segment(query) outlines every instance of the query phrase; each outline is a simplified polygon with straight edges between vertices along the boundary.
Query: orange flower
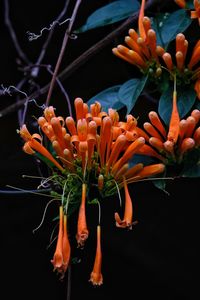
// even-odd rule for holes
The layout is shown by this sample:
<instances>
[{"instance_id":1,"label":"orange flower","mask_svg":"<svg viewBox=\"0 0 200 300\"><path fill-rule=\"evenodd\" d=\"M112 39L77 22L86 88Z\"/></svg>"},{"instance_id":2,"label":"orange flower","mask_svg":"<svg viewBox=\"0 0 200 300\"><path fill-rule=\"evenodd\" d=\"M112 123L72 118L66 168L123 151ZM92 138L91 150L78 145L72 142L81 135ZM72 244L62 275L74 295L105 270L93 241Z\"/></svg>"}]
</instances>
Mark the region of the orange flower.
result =
<instances>
[{"instance_id":1,"label":"orange flower","mask_svg":"<svg viewBox=\"0 0 200 300\"><path fill-rule=\"evenodd\" d=\"M87 163L88 153L88 145L90 142L95 143L96 141L96 135L94 131L94 133L90 133L89 130L89 126L86 120L87 119L79 119L77 122L77 135L72 135L71 139L71 143L74 143L77 151L78 156L81 156L82 160L82 165L83 171L85 168ZM92 154L93 153L90 153L90 157Z\"/></svg>"},{"instance_id":2,"label":"orange flower","mask_svg":"<svg viewBox=\"0 0 200 300\"><path fill-rule=\"evenodd\" d=\"M147 144L146 144L137 151L137 153L145 155L154 157L160 160L166 164L170 164L181 163L184 158L184 154L196 147L199 147L198 140L197 136L199 136L198 131L199 133L198 126L200 118L200 111L196 109L192 111L190 116L185 119L180 120L178 111L176 103L177 99L176 100L176 91L173 96L174 106L172 110L171 120L169 125L168 134L156 112L151 111L149 114L149 118L154 128L160 136L160 137L156 134L152 135L149 139ZM148 135L153 134L153 130L151 133L149 130ZM141 174L137 174L138 177Z\"/></svg>"},{"instance_id":3,"label":"orange flower","mask_svg":"<svg viewBox=\"0 0 200 300\"><path fill-rule=\"evenodd\" d=\"M167 137L168 140L173 142L174 145L177 141L179 134L179 127L180 119L177 104L177 93L175 90L173 93L173 100L172 111L170 120L169 129Z\"/></svg>"},{"instance_id":4,"label":"orange flower","mask_svg":"<svg viewBox=\"0 0 200 300\"><path fill-rule=\"evenodd\" d=\"M194 0L194 6L195 10L193 11L191 11L191 18L193 19L197 18L200 26L200 4L199 0Z\"/></svg>"},{"instance_id":5,"label":"orange flower","mask_svg":"<svg viewBox=\"0 0 200 300\"><path fill-rule=\"evenodd\" d=\"M26 126L27 125L23 125L21 129L19 131L20 135L26 142L23 147L23 149L26 153L30 154L34 154L35 153L34 150L38 152L48 159L61 171L63 171L64 170L62 166L58 163L48 151L45 147L41 145L42 138L41 137L39 134L35 134L31 135L28 130Z\"/></svg>"},{"instance_id":6,"label":"orange flower","mask_svg":"<svg viewBox=\"0 0 200 300\"><path fill-rule=\"evenodd\" d=\"M140 137L138 138L128 146L126 150L122 156L113 166L112 170L112 174L115 175L118 169L119 170L136 152L144 145L145 141L146 140L142 137Z\"/></svg>"},{"instance_id":7,"label":"orange flower","mask_svg":"<svg viewBox=\"0 0 200 300\"><path fill-rule=\"evenodd\" d=\"M151 68L151 74L156 77L160 77L162 71L160 67L159 56L162 56L165 52L164 48L158 45L157 44L156 32L151 28L151 22L149 18L144 15L145 0L142 0L141 8L139 14L138 23L139 35L133 28L128 31L129 35L125 37L125 42L128 47L122 45L118 45L118 46L112 49L113 54L126 61L138 67L143 73L147 73Z\"/></svg>"},{"instance_id":8,"label":"orange flower","mask_svg":"<svg viewBox=\"0 0 200 300\"><path fill-rule=\"evenodd\" d=\"M67 215L64 215L63 232L63 246L62 251L63 249L63 269L64 273L65 273L68 267L70 259L71 253L71 249L68 237L67 228Z\"/></svg>"},{"instance_id":9,"label":"orange flower","mask_svg":"<svg viewBox=\"0 0 200 300\"><path fill-rule=\"evenodd\" d=\"M53 189L55 185L62 190L59 193L56 189L57 199L61 199L62 206L60 206L59 219L59 229L56 248L52 261L54 268L63 278L70 261L71 250L67 232L67 214L64 214L63 207L67 210L77 202L77 190L82 184L82 194L78 214L76 239L79 247L83 247L89 235L89 231L87 226L86 211L87 192L89 193L91 188L96 187L102 198L111 195L115 194L118 189L124 187L125 195L125 202L124 215L122 219L116 211L115 216L116 226L131 229L133 225L137 223L132 221L133 215L133 210L131 198L128 189L128 184L159 173L164 171L163 164L156 164L144 167L141 162L130 168L129 160L144 147L150 148L152 152L158 153L145 143L149 141L151 137L137 126L137 120L131 115L127 115L126 121L120 121L119 115L117 111L111 108L106 112L101 111L101 106L99 102L89 105L85 104L81 98L76 98L74 102L76 114L76 121L71 116L65 119L56 116L53 107L46 108L43 116L38 119L38 123L43 132L48 138L62 165L58 163L47 149L41 144L42 138L39 134L30 134L24 124L20 130L20 135L26 141L23 148L27 153L33 154L35 150L47 158L62 172L62 177L55 173L47 179L52 183ZM101 228L99 224L97 227L97 240L96 255L93 270L91 273L90 280L94 285L101 285L103 281L101 270L102 261L101 244ZM156 137L161 138L168 136L159 122L158 116L152 115L152 126L156 125L161 132ZM191 144L189 140L184 139L192 130L192 122L190 119L190 125L185 136L183 135L184 144L181 145L182 155L187 147L188 150ZM195 143L200 143L200 131L194 129L195 134L194 137ZM197 121L200 117L197 112L194 112L192 118ZM148 19L144 26L145 31L148 27ZM153 49L148 50L153 53Z\"/></svg>"},{"instance_id":10,"label":"orange flower","mask_svg":"<svg viewBox=\"0 0 200 300\"><path fill-rule=\"evenodd\" d=\"M143 0L142 1L141 6L139 14L138 22L138 26L140 35L144 40L145 42L146 38L146 33L144 27L143 21L144 15L145 2L147 1Z\"/></svg>"},{"instance_id":11,"label":"orange flower","mask_svg":"<svg viewBox=\"0 0 200 300\"><path fill-rule=\"evenodd\" d=\"M100 102L96 101L94 102L96 103L91 104L90 107L90 113L89 111L86 115L86 119L88 120L92 120L96 122L97 126L101 126L102 118L108 115L107 114L107 113L101 110L102 108Z\"/></svg>"},{"instance_id":12,"label":"orange flower","mask_svg":"<svg viewBox=\"0 0 200 300\"><path fill-rule=\"evenodd\" d=\"M170 72L172 75L176 74L177 78L182 81L186 84L193 84L194 81L195 83L195 88L194 88L197 94L197 97L200 98L198 91L198 81L200 77L200 67L197 67L200 60L200 40L197 41L196 44L193 49L190 59L187 62L186 58L188 50L188 42L185 38L184 34L183 33L179 33L176 37L176 43L175 58L176 64L173 63L173 61L172 57L170 53L166 52L162 54L162 58L165 63L166 67Z\"/></svg>"},{"instance_id":13,"label":"orange flower","mask_svg":"<svg viewBox=\"0 0 200 300\"><path fill-rule=\"evenodd\" d=\"M88 237L89 232L88 232L86 220L86 214L85 210L86 200L86 185L84 182L82 185L82 198L81 203L79 209L78 221L77 228L77 232L76 237L78 245L78 246L83 247L85 242Z\"/></svg>"},{"instance_id":14,"label":"orange flower","mask_svg":"<svg viewBox=\"0 0 200 300\"><path fill-rule=\"evenodd\" d=\"M96 254L93 269L90 276L90 280L88 281L92 282L93 285L102 285L103 283L103 277L101 272L102 260L101 242L101 228L99 224L97 227L97 239Z\"/></svg>"},{"instance_id":15,"label":"orange flower","mask_svg":"<svg viewBox=\"0 0 200 300\"><path fill-rule=\"evenodd\" d=\"M58 270L56 271L61 275L60 279L62 279L68 267L69 261L70 259L71 249L68 238L67 231L67 216L63 214L63 208L64 207L60 206L59 213L59 231L57 241L56 249L52 260L51 261L54 267L54 270Z\"/></svg>"},{"instance_id":16,"label":"orange flower","mask_svg":"<svg viewBox=\"0 0 200 300\"><path fill-rule=\"evenodd\" d=\"M174 0L178 6L179 5L181 8L185 8L186 6L186 1L184 0Z\"/></svg>"},{"instance_id":17,"label":"orange flower","mask_svg":"<svg viewBox=\"0 0 200 300\"><path fill-rule=\"evenodd\" d=\"M128 189L127 183L125 178L124 176L123 181L125 193L125 205L124 216L122 220L117 212L116 214L115 212L115 216L116 226L118 227L132 229L133 221L132 222L133 214L133 209L132 202Z\"/></svg>"},{"instance_id":18,"label":"orange flower","mask_svg":"<svg viewBox=\"0 0 200 300\"><path fill-rule=\"evenodd\" d=\"M56 249L53 258L53 260L51 261L54 267L54 271L55 269L60 270L62 268L63 262L63 252L62 254L63 246L63 208L64 207L60 206L59 213L59 231L58 235Z\"/></svg>"},{"instance_id":19,"label":"orange flower","mask_svg":"<svg viewBox=\"0 0 200 300\"><path fill-rule=\"evenodd\" d=\"M195 83L194 89L195 89L198 99L200 100L200 79L198 79Z\"/></svg>"}]
</instances>

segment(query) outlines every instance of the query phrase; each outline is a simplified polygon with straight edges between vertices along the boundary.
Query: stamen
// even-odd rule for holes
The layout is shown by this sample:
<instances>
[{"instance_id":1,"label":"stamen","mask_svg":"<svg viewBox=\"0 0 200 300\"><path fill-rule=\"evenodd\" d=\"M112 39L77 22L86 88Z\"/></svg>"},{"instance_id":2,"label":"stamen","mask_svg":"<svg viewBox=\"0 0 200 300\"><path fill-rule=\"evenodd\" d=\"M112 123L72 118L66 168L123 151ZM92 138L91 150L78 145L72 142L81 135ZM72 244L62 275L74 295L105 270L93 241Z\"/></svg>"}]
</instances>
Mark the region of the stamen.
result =
<instances>
[{"instance_id":1,"label":"stamen","mask_svg":"<svg viewBox=\"0 0 200 300\"><path fill-rule=\"evenodd\" d=\"M44 221L47 209L50 204L55 201L60 201L60 200L53 198L55 199L50 200L47 204L44 210L44 212L42 218L42 219L39 225L34 229L33 230L32 232L35 233L35 231L37 231L42 225Z\"/></svg>"}]
</instances>

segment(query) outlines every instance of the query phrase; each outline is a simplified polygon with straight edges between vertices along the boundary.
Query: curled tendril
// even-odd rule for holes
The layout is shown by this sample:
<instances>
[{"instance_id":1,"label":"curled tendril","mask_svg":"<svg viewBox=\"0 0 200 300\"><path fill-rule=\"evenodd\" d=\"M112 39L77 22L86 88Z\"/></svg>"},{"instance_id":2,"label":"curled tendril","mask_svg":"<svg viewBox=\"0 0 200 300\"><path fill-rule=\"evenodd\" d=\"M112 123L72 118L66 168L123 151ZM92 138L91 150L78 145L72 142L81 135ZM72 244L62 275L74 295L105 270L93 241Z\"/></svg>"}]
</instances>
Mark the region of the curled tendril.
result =
<instances>
[{"instance_id":1,"label":"curled tendril","mask_svg":"<svg viewBox=\"0 0 200 300\"><path fill-rule=\"evenodd\" d=\"M12 89L15 91L17 91L17 92L22 94L26 96L24 97L28 97L27 94L16 87L12 85L8 87L4 87L3 83L2 85L1 83L2 93L3 95L7 95L6 94L10 96L12 96L11 88Z\"/></svg>"},{"instance_id":2,"label":"curled tendril","mask_svg":"<svg viewBox=\"0 0 200 300\"><path fill-rule=\"evenodd\" d=\"M63 21L62 22L54 21L48 26L50 27L45 27L41 29L39 34L36 34L32 32L28 31L26 32L28 37L28 40L31 41L36 40L41 37L43 33L46 29L46 31L51 31L53 27L54 29L55 25L59 25L60 26L67 22L71 20L69 17L68 19L66 19Z\"/></svg>"}]
</instances>

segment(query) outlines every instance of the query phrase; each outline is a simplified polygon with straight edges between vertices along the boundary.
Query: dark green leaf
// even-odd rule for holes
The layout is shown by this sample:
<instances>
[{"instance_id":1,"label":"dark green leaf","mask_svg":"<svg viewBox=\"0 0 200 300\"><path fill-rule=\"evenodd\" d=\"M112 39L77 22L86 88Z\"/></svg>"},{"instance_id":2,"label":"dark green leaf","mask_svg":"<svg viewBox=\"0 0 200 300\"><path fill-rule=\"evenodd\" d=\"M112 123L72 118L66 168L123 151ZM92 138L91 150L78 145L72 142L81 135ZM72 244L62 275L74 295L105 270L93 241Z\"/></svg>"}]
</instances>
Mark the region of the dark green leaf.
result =
<instances>
[{"instance_id":1,"label":"dark green leaf","mask_svg":"<svg viewBox=\"0 0 200 300\"><path fill-rule=\"evenodd\" d=\"M181 177L200 177L200 149L198 148L196 148L194 149L188 153L187 154L184 160L184 166L183 171L181 175L183 176Z\"/></svg>"},{"instance_id":2,"label":"dark green leaf","mask_svg":"<svg viewBox=\"0 0 200 300\"><path fill-rule=\"evenodd\" d=\"M130 167L132 167L137 164L140 163L141 163L145 166L150 165L155 163L156 161L155 159L151 157L146 155L134 154L132 158L129 161Z\"/></svg>"},{"instance_id":3,"label":"dark green leaf","mask_svg":"<svg viewBox=\"0 0 200 300\"><path fill-rule=\"evenodd\" d=\"M130 16L135 12L139 10L140 6L139 2L136 0L122 0L118 1L115 1L102 7L98 9L89 16L85 24L80 28L73 32L78 33L79 33L87 31L94 28L100 27L117 22L126 18Z\"/></svg>"},{"instance_id":4,"label":"dark green leaf","mask_svg":"<svg viewBox=\"0 0 200 300\"><path fill-rule=\"evenodd\" d=\"M35 152L35 156L38 158L40 158L38 159L42 161L50 168L54 167L54 165L50 160L39 153L37 152Z\"/></svg>"},{"instance_id":5,"label":"dark green leaf","mask_svg":"<svg viewBox=\"0 0 200 300\"><path fill-rule=\"evenodd\" d=\"M195 102L196 97L196 93L192 87L188 87L180 88L178 86L177 91L177 99L178 107L180 118L183 118L190 110L193 106ZM160 116L167 125L168 125L170 120L172 109L173 89L173 87L169 87L169 89L164 92L161 96L160 100L159 101L158 111Z\"/></svg>"},{"instance_id":6,"label":"dark green leaf","mask_svg":"<svg viewBox=\"0 0 200 300\"><path fill-rule=\"evenodd\" d=\"M125 104L127 108L127 114L129 114L135 105L136 102L144 87L148 76L145 76L140 79L138 78L129 80L126 82L120 87L118 95L119 97L120 102Z\"/></svg>"},{"instance_id":7,"label":"dark green leaf","mask_svg":"<svg viewBox=\"0 0 200 300\"><path fill-rule=\"evenodd\" d=\"M188 9L193 9L194 11L194 0L189 0L188 2L187 0L186 7Z\"/></svg>"},{"instance_id":8,"label":"dark green leaf","mask_svg":"<svg viewBox=\"0 0 200 300\"><path fill-rule=\"evenodd\" d=\"M112 87L111 87L104 90L99 93L90 99L89 100L87 103L89 105L93 103L95 103L95 101L97 101L101 103L102 107L103 110L106 111L110 108L116 109L117 110L123 107L125 105L119 101L118 92L121 86L122 85L117 85Z\"/></svg>"},{"instance_id":9,"label":"dark green leaf","mask_svg":"<svg viewBox=\"0 0 200 300\"><path fill-rule=\"evenodd\" d=\"M196 109L200 110L200 100L198 99L197 99L194 106Z\"/></svg>"},{"instance_id":10,"label":"dark green leaf","mask_svg":"<svg viewBox=\"0 0 200 300\"><path fill-rule=\"evenodd\" d=\"M165 190L166 186L166 181L167 180L163 179L154 180L156 179L153 180L152 178L152 181L155 187L157 187L157 188L162 190L163 191L168 194L169 193Z\"/></svg>"},{"instance_id":11,"label":"dark green leaf","mask_svg":"<svg viewBox=\"0 0 200 300\"><path fill-rule=\"evenodd\" d=\"M191 177L195 178L196 177L200 177L200 162L198 162L198 164L192 166L194 167L188 168L188 169L184 171L182 176L185 177Z\"/></svg>"},{"instance_id":12,"label":"dark green leaf","mask_svg":"<svg viewBox=\"0 0 200 300\"><path fill-rule=\"evenodd\" d=\"M192 21L186 10L182 9L179 9L175 11L170 13L171 14L165 13L157 14L152 20L152 27L156 32L157 40L157 44L158 44L166 48L167 48L169 42L175 39L176 35L181 32L184 32L188 27L191 23Z\"/></svg>"}]
</instances>

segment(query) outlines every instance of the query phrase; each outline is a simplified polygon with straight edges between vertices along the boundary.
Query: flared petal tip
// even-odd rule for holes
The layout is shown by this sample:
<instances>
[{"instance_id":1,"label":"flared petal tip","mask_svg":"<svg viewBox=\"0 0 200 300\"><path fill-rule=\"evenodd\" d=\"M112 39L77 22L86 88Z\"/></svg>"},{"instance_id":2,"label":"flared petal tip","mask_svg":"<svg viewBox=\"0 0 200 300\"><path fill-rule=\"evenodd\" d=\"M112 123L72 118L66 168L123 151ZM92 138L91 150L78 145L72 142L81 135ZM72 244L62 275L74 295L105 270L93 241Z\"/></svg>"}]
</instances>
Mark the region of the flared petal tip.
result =
<instances>
[{"instance_id":1,"label":"flared petal tip","mask_svg":"<svg viewBox=\"0 0 200 300\"><path fill-rule=\"evenodd\" d=\"M90 278L89 282L90 281L94 286L99 286L103 284L103 278L102 274L99 274L92 272Z\"/></svg>"}]
</instances>

